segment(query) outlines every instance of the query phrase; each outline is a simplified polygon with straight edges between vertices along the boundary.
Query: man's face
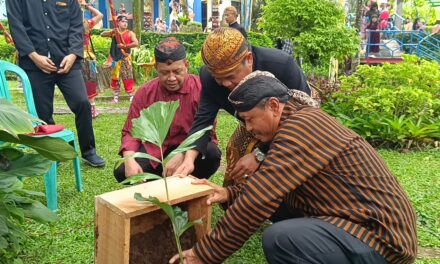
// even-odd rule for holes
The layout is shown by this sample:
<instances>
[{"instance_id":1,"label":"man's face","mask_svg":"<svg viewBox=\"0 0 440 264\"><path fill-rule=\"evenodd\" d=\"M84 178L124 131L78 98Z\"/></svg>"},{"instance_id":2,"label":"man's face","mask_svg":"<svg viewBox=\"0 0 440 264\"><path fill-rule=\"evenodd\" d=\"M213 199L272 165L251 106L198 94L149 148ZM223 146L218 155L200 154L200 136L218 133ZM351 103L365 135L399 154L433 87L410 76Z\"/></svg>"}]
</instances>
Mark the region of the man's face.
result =
<instances>
[{"instance_id":1,"label":"man's face","mask_svg":"<svg viewBox=\"0 0 440 264\"><path fill-rule=\"evenodd\" d=\"M281 110L279 101L275 98L270 98L266 103L263 108L255 107L249 111L245 112L240 112L239 115L245 123L246 130L254 134L255 137L263 142L271 142L278 128L282 109Z\"/></svg>"},{"instance_id":2,"label":"man's face","mask_svg":"<svg viewBox=\"0 0 440 264\"><path fill-rule=\"evenodd\" d=\"M211 73L215 80L218 84L225 87L231 91L236 87L241 80L252 72L253 61L252 54L250 51L248 55L245 59L244 63L240 63L240 65L233 71L229 73L223 74L217 74Z\"/></svg>"},{"instance_id":3,"label":"man's face","mask_svg":"<svg viewBox=\"0 0 440 264\"><path fill-rule=\"evenodd\" d=\"M124 30L128 28L128 21L125 19L123 19L118 22L118 26L120 29L124 29Z\"/></svg>"},{"instance_id":4,"label":"man's face","mask_svg":"<svg viewBox=\"0 0 440 264\"><path fill-rule=\"evenodd\" d=\"M227 24L231 24L236 21L235 13L232 11L227 11L224 13L224 17Z\"/></svg>"},{"instance_id":5,"label":"man's face","mask_svg":"<svg viewBox=\"0 0 440 264\"><path fill-rule=\"evenodd\" d=\"M162 86L167 90L172 92L180 90L183 87L184 79L188 72L188 63L186 59L182 60L176 61L170 64L166 63L156 63L155 67L158 75L159 80Z\"/></svg>"}]
</instances>

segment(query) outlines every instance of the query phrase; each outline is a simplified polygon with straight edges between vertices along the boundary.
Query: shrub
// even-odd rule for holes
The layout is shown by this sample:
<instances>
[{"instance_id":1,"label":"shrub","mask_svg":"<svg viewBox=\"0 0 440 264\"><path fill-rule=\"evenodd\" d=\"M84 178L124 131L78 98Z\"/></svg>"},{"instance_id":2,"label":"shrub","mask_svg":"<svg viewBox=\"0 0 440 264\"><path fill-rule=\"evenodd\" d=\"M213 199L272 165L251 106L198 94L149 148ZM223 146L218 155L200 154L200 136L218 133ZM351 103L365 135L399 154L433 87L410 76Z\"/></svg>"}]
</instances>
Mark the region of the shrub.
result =
<instances>
[{"instance_id":1,"label":"shrub","mask_svg":"<svg viewBox=\"0 0 440 264\"><path fill-rule=\"evenodd\" d=\"M360 65L354 75L340 78L340 90L333 93L327 98L327 103L323 104L323 108L343 123L374 144L390 147L404 147L428 145L440 139L440 67L437 63L418 59L414 56L404 56L404 62L397 64L385 64L381 66Z\"/></svg>"}]
</instances>

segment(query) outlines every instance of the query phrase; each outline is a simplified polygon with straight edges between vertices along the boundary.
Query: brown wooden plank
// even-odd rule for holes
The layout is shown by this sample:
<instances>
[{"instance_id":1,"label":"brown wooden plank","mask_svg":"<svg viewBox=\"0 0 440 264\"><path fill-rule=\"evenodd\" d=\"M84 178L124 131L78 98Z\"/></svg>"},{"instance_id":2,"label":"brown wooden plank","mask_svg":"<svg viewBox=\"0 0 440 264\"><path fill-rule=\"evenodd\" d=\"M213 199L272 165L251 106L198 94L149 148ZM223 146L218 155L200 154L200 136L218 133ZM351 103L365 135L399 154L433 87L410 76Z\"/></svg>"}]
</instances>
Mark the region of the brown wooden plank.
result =
<instances>
[{"instance_id":1,"label":"brown wooden plank","mask_svg":"<svg viewBox=\"0 0 440 264\"><path fill-rule=\"evenodd\" d=\"M188 202L188 217L189 221L193 221L201 218L203 222L203 225L194 225L195 229L197 238L197 240L200 240L203 236L211 231L211 214L212 206L208 206L206 203L208 198L208 196L204 196L197 199L195 199L190 202Z\"/></svg>"},{"instance_id":2,"label":"brown wooden plank","mask_svg":"<svg viewBox=\"0 0 440 264\"><path fill-rule=\"evenodd\" d=\"M158 207L148 203L139 202L134 199L134 195L136 192L141 193L144 197L153 196L162 201L166 201L166 194L164 180L157 180L155 181L141 184L96 196L108 206L117 213L125 216L125 218L129 218L159 209ZM206 185L195 185L191 184L194 178L188 177L180 178L176 176L166 178L167 179L171 205L184 202L190 200L209 195L214 192L210 186Z\"/></svg>"},{"instance_id":3,"label":"brown wooden plank","mask_svg":"<svg viewBox=\"0 0 440 264\"><path fill-rule=\"evenodd\" d=\"M95 200L95 264L129 264L129 250L130 228L130 221L119 214L116 214L100 197L96 197Z\"/></svg>"}]
</instances>

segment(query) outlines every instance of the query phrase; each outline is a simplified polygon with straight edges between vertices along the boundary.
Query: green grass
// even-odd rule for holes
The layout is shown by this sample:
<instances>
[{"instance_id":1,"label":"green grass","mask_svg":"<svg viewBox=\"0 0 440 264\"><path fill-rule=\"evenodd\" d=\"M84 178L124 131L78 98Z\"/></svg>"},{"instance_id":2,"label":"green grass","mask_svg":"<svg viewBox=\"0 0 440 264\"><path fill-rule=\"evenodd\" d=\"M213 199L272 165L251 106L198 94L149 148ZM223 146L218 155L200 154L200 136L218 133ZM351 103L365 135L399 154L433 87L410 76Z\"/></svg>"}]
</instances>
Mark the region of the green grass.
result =
<instances>
[{"instance_id":1,"label":"green grass","mask_svg":"<svg viewBox=\"0 0 440 264\"><path fill-rule=\"evenodd\" d=\"M100 169L90 168L85 165L81 166L84 188L84 192L80 193L76 192L71 162L61 163L58 170L59 221L49 226L28 222L25 228L30 237L24 242L22 257L25 263L33 264L48 263L93 263L94 255L94 196L107 192L122 188L114 179L112 171L120 143L120 132L126 117L125 113L109 115L103 114L94 121L95 134L98 152L107 162L107 167ZM379 151L408 194L419 216L418 229L419 243L423 246L440 247L440 241L439 237L440 225L439 203L440 199L440 151L429 151L404 154L392 151ZM251 264L266 263L264 257L261 246L261 231L249 239L242 249L228 259L225 263L247 263ZM235 128L237 123L233 118L226 114L220 114L218 119L217 132L220 148L224 152L229 136ZM34 178L24 181L27 188L44 192L42 178ZM57 115L55 120L74 130L73 115ZM219 207L215 206L213 212L213 224L224 213ZM415 263L439 263L439 259L420 259ZM211 180L221 185L222 175L218 172Z\"/></svg>"}]
</instances>

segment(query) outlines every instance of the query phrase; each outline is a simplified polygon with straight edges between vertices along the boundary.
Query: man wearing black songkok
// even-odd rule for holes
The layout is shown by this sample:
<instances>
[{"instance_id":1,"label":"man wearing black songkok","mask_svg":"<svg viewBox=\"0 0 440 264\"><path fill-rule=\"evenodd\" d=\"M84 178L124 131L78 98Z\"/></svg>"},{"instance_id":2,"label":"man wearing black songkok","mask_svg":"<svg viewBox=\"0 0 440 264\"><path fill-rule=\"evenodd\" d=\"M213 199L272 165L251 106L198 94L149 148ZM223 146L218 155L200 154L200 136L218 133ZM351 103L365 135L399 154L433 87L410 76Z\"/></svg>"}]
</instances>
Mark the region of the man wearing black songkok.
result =
<instances>
[{"instance_id":1,"label":"man wearing black songkok","mask_svg":"<svg viewBox=\"0 0 440 264\"><path fill-rule=\"evenodd\" d=\"M158 77L143 85L136 93L131 104L126 122L122 131L121 148L120 146L119 154L124 157L132 155L135 152L145 152L155 157L160 159L160 149L149 143L142 144L139 140L132 137L130 133L132 126L132 119L140 117L140 112L154 103L160 101L180 101L180 106L177 111L170 128L169 133L163 145L163 151L167 154L176 148L187 136L193 121L195 113L198 108L201 86L199 77L188 73L188 64L184 47L174 36L161 40L155 48L155 67ZM120 182L133 175L145 172L161 175L163 170L161 166L155 163L145 159L128 159L120 166L114 170L114 175L118 182ZM219 166L221 154L218 148L215 133L212 132L208 146L208 151L206 157L197 159L193 175L200 178L207 178L213 174ZM184 154L180 154L182 159Z\"/></svg>"},{"instance_id":2,"label":"man wearing black songkok","mask_svg":"<svg viewBox=\"0 0 440 264\"><path fill-rule=\"evenodd\" d=\"M190 249L184 252L185 263L221 263L242 246L249 237L258 230L262 223L284 205L289 213L273 221L272 225L264 230L262 241L264 253L269 264L303 263L347 264L352 263L377 264L396 263L408 264L414 262L417 252L416 217L407 195L376 152L364 139L338 122L317 107L317 102L301 91L289 90L269 72L256 71L245 77L229 95L229 100L245 123L246 129L263 142L271 142L266 158L256 172L249 176L247 181L239 186L220 187L205 180L197 180L195 184L210 184L216 193L208 200L208 204L219 202L232 203L213 230ZM169 263L173 263L180 258L177 254Z\"/></svg>"}]
</instances>

